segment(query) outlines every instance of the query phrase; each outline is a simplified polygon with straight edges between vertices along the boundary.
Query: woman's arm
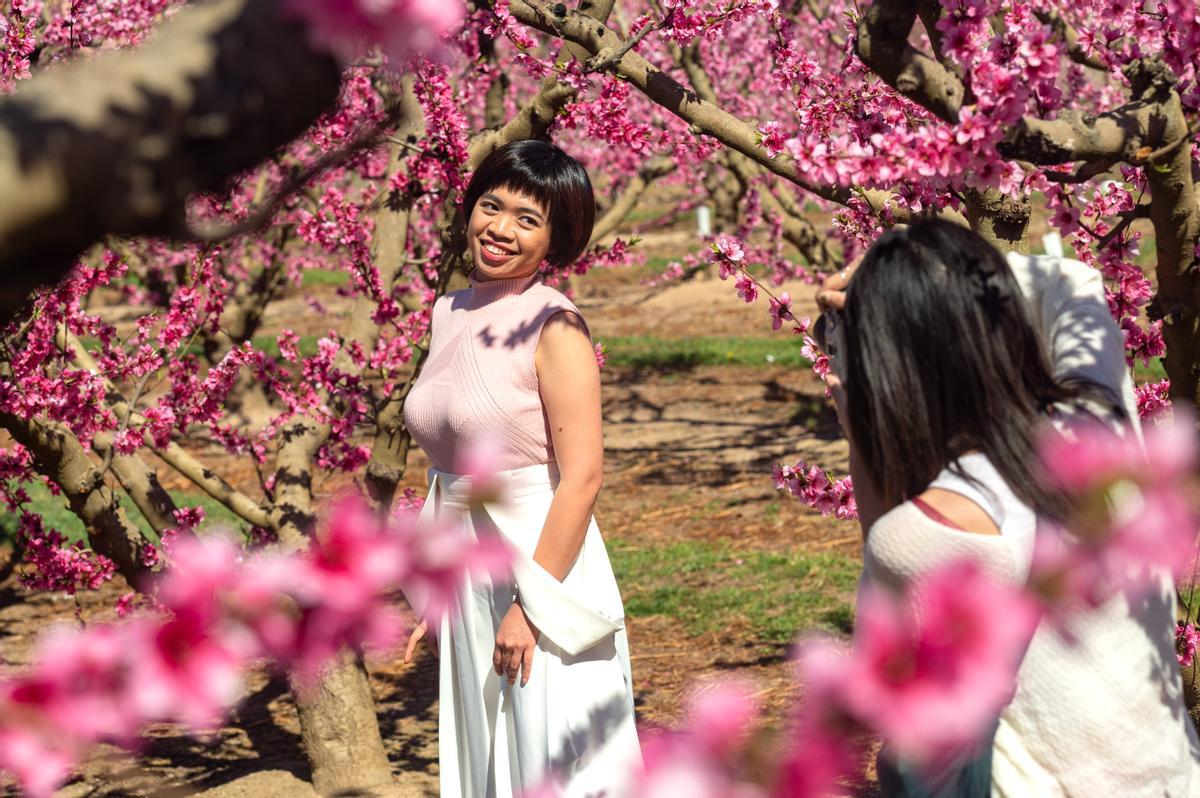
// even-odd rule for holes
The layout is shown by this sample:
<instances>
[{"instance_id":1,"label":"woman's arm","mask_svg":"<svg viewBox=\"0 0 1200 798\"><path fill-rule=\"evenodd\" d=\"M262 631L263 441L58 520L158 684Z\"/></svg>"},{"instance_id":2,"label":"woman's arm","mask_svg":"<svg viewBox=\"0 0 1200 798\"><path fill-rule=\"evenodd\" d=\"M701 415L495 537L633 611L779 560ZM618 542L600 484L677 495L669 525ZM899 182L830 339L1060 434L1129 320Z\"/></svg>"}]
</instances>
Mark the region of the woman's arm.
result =
<instances>
[{"instance_id":1,"label":"woman's arm","mask_svg":"<svg viewBox=\"0 0 1200 798\"><path fill-rule=\"evenodd\" d=\"M600 377L592 343L582 319L571 311L555 314L544 326L535 356L539 384L560 475L560 480L534 554L534 560L559 580L564 579L580 552L602 481L603 469L603 446L601 424Z\"/></svg>"},{"instance_id":2,"label":"woman's arm","mask_svg":"<svg viewBox=\"0 0 1200 798\"><path fill-rule=\"evenodd\" d=\"M573 312L561 312L550 318L543 327L535 355L535 365L560 475L560 479L532 559L560 581L570 570L579 555L591 518L593 507L602 482L603 460L599 371L592 344L583 321ZM540 633L517 603L508 610L497 632L493 661L494 670L513 684L520 673L522 686L530 679L534 648Z\"/></svg>"}]
</instances>

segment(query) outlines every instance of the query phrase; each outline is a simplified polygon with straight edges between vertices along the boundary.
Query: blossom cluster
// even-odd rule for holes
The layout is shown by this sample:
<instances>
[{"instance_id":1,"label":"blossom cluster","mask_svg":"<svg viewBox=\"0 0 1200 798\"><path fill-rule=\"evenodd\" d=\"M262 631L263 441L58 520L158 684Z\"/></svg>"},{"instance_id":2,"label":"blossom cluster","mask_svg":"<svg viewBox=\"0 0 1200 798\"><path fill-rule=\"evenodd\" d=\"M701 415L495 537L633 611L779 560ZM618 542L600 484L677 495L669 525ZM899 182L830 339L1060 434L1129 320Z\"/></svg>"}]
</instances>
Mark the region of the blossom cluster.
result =
<instances>
[{"instance_id":1,"label":"blossom cluster","mask_svg":"<svg viewBox=\"0 0 1200 798\"><path fill-rule=\"evenodd\" d=\"M325 529L304 553L246 552L223 535L179 535L168 549L174 564L151 584L145 609L118 623L57 630L40 641L31 666L0 675L0 769L12 773L30 797L49 796L96 742L135 747L141 730L149 723L174 722L200 732L215 727L241 695L245 670L264 662L288 672L303 691L342 648L387 648L398 640L404 625L391 597L401 588L424 597L426 617L438 618L455 604L460 578L468 571L503 575L510 553L495 535L469 541L456 530L415 521L410 512L386 523L360 500L347 497L332 507Z\"/></svg>"},{"instance_id":2,"label":"blossom cluster","mask_svg":"<svg viewBox=\"0 0 1200 798\"><path fill-rule=\"evenodd\" d=\"M845 520L853 520L858 518L857 504L854 497L852 479L848 476L839 480L831 479L827 473L818 466L799 461L793 465L775 465L771 472L777 489L784 490L810 507L817 510L824 516L832 516Z\"/></svg>"},{"instance_id":3,"label":"blossom cluster","mask_svg":"<svg viewBox=\"0 0 1200 798\"><path fill-rule=\"evenodd\" d=\"M1165 573L1179 579L1194 556L1200 520L1197 444L1189 416L1177 413L1171 421L1146 427L1143 442L1131 434L1122 435L1099 425L1075 430L1070 436L1048 435L1042 444L1043 479L1078 499L1078 504L1059 530L1049 525L1039 533L1030 580L1041 593L1052 597L1054 603L1096 606L1117 590L1135 592Z\"/></svg>"}]
</instances>

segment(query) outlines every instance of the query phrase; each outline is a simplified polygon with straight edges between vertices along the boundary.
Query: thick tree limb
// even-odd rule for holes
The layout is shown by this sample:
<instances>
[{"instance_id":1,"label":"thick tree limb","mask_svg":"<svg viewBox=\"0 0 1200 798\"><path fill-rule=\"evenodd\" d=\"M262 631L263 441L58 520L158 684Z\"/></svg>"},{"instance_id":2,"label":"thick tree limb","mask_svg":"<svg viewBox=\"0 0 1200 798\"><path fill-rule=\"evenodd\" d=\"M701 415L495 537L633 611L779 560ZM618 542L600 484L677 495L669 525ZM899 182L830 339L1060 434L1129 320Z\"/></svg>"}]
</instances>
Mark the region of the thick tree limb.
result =
<instances>
[{"instance_id":1,"label":"thick tree limb","mask_svg":"<svg viewBox=\"0 0 1200 798\"><path fill-rule=\"evenodd\" d=\"M84 524L91 547L94 551L112 560L117 570L132 584L137 584L148 571L141 559L141 549L146 541L137 527L130 522L111 487L106 485L102 475L76 436L64 424L21 418L12 414L0 413L0 425L33 454L39 471L52 479L62 491L73 511Z\"/></svg>"},{"instance_id":2,"label":"thick tree limb","mask_svg":"<svg viewBox=\"0 0 1200 798\"><path fill-rule=\"evenodd\" d=\"M184 236L185 199L196 191L219 189L227 178L254 165L279 146L296 137L336 98L340 72L334 60L312 53L300 25L282 16L278 0L216 0L184 9L169 19L145 45L131 50L93 56L50 69L23 83L15 94L0 99L0 319L8 319L34 286L61 277L83 249L106 234Z\"/></svg>"},{"instance_id":3,"label":"thick tree limb","mask_svg":"<svg viewBox=\"0 0 1200 798\"><path fill-rule=\"evenodd\" d=\"M159 534L170 528L177 526L173 513L178 509L173 499L158 480L157 473L147 465L146 461L136 453L129 455L118 454L112 448L112 433L102 433L95 436L91 442L93 450L110 463L110 469L134 504L153 530Z\"/></svg>"},{"instance_id":4,"label":"thick tree limb","mask_svg":"<svg viewBox=\"0 0 1200 798\"><path fill-rule=\"evenodd\" d=\"M916 0L882 0L870 6L863 15L857 28L856 49L861 60L897 91L930 111L945 121L955 124L966 93L962 80L937 60L917 50L908 43L908 38L917 17L918 9Z\"/></svg>"},{"instance_id":5,"label":"thick tree limb","mask_svg":"<svg viewBox=\"0 0 1200 798\"><path fill-rule=\"evenodd\" d=\"M1142 163L1146 153L1179 140L1186 135L1187 127L1167 134L1168 120L1163 107L1174 94L1175 76L1159 58L1147 58L1129 63L1124 70L1131 83L1130 102L1104 114L1092 115L1076 111L1061 111L1055 121L1024 117L998 146L1005 157L1027 160L1039 166L1081 161Z\"/></svg>"},{"instance_id":6,"label":"thick tree limb","mask_svg":"<svg viewBox=\"0 0 1200 798\"><path fill-rule=\"evenodd\" d=\"M1200 407L1200 303L1200 273L1196 268L1196 248L1200 241L1200 209L1192 162L1192 147L1191 143L1171 150L1165 160L1150 165L1145 172L1151 199L1149 213L1155 232L1157 294L1149 309L1149 315L1163 319L1163 336L1167 347L1163 365L1171 382L1170 397L1181 406ZM1160 136L1170 143L1191 134L1178 93L1173 90L1158 105L1158 112L1165 128Z\"/></svg>"}]
</instances>

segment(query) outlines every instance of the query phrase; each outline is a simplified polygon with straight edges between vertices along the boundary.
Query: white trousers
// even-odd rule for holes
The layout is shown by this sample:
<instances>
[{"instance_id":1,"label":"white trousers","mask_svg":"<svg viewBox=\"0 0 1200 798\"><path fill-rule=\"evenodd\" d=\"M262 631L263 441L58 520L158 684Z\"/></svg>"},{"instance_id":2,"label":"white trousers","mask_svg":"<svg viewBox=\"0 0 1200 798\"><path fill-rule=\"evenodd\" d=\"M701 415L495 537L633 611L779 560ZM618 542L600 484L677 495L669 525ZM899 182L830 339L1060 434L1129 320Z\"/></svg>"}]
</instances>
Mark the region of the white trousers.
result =
<instances>
[{"instance_id":1,"label":"white trousers","mask_svg":"<svg viewBox=\"0 0 1200 798\"><path fill-rule=\"evenodd\" d=\"M443 622L439 636L440 655L439 740L441 795L445 798L519 798L523 791L553 780L564 796L621 798L642 765L635 725L629 653L621 600L612 568L594 519L590 522L579 558L561 583L532 560L558 480L555 465L532 466L501 473L504 501L469 509L470 478L430 469L430 493L421 515L461 523L462 533L473 537L498 533L514 551L513 575L524 609L540 633L528 683L510 685L493 671L495 636L512 603L513 585L474 577L461 588L459 609Z\"/></svg>"}]
</instances>

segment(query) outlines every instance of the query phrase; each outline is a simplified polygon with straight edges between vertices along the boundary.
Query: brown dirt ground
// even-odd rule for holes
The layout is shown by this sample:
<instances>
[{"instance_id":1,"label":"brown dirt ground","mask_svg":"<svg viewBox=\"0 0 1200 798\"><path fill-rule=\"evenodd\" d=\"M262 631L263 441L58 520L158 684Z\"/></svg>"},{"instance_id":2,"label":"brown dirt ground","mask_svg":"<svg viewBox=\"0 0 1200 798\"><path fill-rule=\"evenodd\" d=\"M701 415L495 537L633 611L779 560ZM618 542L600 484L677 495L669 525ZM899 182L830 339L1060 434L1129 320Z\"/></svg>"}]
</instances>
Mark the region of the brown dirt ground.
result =
<instances>
[{"instance_id":1,"label":"brown dirt ground","mask_svg":"<svg viewBox=\"0 0 1200 798\"><path fill-rule=\"evenodd\" d=\"M597 513L601 528L624 542L648 547L685 539L722 539L746 549L834 551L857 557L860 538L855 524L826 519L786 499L783 513L763 514L764 505L780 499L768 475L771 463L803 457L844 474L847 453L819 383L810 373L787 369L720 366L667 374L612 368L603 373L607 473ZM247 697L230 724L205 740L190 739L171 727L154 728L137 758L109 748L94 755L62 796L174 796L217 786L257 770L279 769L307 778L294 705L281 680L256 673L247 685ZM743 627L691 638L677 621L659 616L629 619L638 712L642 722L668 726L679 721L681 698L695 681L735 673L758 680L769 720L777 721L795 697L785 650L765 651ZM650 333L664 338L703 335L771 336L763 301L751 308L740 303L729 284L704 279L649 295L635 271L592 274L577 283L578 300L596 337ZM369 662L382 729L399 783L413 795L437 794L436 663L428 654L410 667L393 658ZM118 582L76 599L27 592L11 578L0 585L0 660L16 665L27 662L33 637L53 622L71 622L76 612L87 622L112 618L112 602L127 589ZM275 306L267 322L272 327L293 326L299 332L323 332L337 323L312 312L298 295ZM201 449L197 452L232 482L250 490L258 482L250 468ZM811 287L784 286L798 301L798 316L811 313ZM406 484L422 487L425 461L415 453ZM331 289L319 292L331 314L346 306ZM695 507L718 504L726 509L697 516ZM317 490L328 493L334 486L326 481Z\"/></svg>"}]
</instances>

